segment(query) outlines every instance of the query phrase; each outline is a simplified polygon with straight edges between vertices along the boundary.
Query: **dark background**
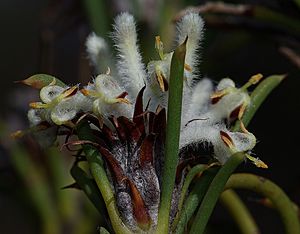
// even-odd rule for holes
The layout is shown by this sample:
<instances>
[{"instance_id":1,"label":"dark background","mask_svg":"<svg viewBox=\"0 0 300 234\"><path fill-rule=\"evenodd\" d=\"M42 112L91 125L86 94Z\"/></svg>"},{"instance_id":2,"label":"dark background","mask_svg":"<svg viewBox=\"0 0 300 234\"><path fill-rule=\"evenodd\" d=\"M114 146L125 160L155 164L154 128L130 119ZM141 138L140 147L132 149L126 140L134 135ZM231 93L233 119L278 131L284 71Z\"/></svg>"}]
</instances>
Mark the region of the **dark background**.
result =
<instances>
[{"instance_id":1,"label":"dark background","mask_svg":"<svg viewBox=\"0 0 300 234\"><path fill-rule=\"evenodd\" d=\"M94 75L86 56L84 45L85 38L91 31L90 21L82 1L68 0L62 1L30 0L26 1L16 0L1 0L0 7L1 36L0 41L1 76L0 83L0 104L1 108L0 117L1 134L0 157L0 233L33 233L40 233L35 225L36 219L35 211L25 201L21 201L16 194L20 191L27 191L10 161L10 148L12 144L6 135L10 132L27 126L26 114L28 102L36 100L37 93L19 84L14 84L14 81L24 79L36 73L46 73L51 74L70 84L85 83ZM201 74L217 81L224 77L230 77L242 86L254 74L261 73L266 76L274 74L288 74L287 79L271 94L257 113L248 129L255 134L259 142L255 148L255 153L270 166L267 170L258 169L248 163L241 166L239 171L248 171L267 177L283 188L286 192L298 205L300 204L299 133L300 100L299 95L300 79L299 68L278 51L279 46L288 44L291 40L293 45L299 45L299 37L262 25L251 22L237 27L220 26L207 23L202 52ZM143 61L148 62L154 52L154 37L157 32L172 25L171 18L180 10L189 5L197 5L206 1L169 1L163 12L158 10L162 4L157 1L146 1L149 5L136 13L138 24L142 53L149 58ZM251 209L263 233L283 233L281 221L273 210L263 207L253 202L258 195L243 192L242 196ZM131 1L125 1L121 3L117 1L102 1L107 6L103 22L98 23L106 38L113 18L118 12L126 10L135 11L136 7ZM236 3L259 4L300 20L300 10L293 1L276 0L270 1L230 1ZM217 229L216 233L238 233L225 211L219 205L211 221L211 229ZM165 34L165 40L162 33L162 39L167 42L170 38Z\"/></svg>"}]
</instances>

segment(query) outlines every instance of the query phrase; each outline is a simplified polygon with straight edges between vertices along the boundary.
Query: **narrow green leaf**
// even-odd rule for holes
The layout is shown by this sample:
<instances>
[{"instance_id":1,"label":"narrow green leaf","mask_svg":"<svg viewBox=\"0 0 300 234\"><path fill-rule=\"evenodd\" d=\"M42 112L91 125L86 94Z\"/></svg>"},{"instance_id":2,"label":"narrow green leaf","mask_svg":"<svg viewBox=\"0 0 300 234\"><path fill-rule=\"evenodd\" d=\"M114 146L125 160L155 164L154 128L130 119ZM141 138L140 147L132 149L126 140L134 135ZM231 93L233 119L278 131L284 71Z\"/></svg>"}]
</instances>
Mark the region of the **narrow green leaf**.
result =
<instances>
[{"instance_id":1,"label":"narrow green leaf","mask_svg":"<svg viewBox=\"0 0 300 234\"><path fill-rule=\"evenodd\" d=\"M242 118L242 121L246 127L250 122L254 115L265 99L266 99L273 89L277 87L286 76L284 75L273 75L268 77L261 82L259 84L254 90L251 95L251 103L246 110ZM233 128L231 129L234 131L239 131L240 129L240 121L237 121Z\"/></svg>"},{"instance_id":2,"label":"narrow green leaf","mask_svg":"<svg viewBox=\"0 0 300 234\"><path fill-rule=\"evenodd\" d=\"M270 199L274 206L278 211L285 226L286 232L288 234L300 234L300 225L297 211L296 211L292 202L291 201L281 188L269 180L265 178L258 176L250 174L244 173L235 174L230 177L226 185L226 189L247 189L255 192L265 197Z\"/></svg>"},{"instance_id":3,"label":"narrow green leaf","mask_svg":"<svg viewBox=\"0 0 300 234\"><path fill-rule=\"evenodd\" d=\"M175 233L178 234L183 234L186 229L188 223L191 218L198 207L204 196L210 184L218 171L219 168L213 168L206 170L196 182L187 198L185 202L182 210L180 213L179 219L177 224Z\"/></svg>"},{"instance_id":4,"label":"narrow green leaf","mask_svg":"<svg viewBox=\"0 0 300 234\"><path fill-rule=\"evenodd\" d=\"M15 81L18 83L22 83L26 85L30 86L37 89L40 89L48 85L55 80L55 84L62 87L66 87L66 84L65 84L60 80L53 76L46 74L36 74L24 80L19 81Z\"/></svg>"},{"instance_id":5,"label":"narrow green leaf","mask_svg":"<svg viewBox=\"0 0 300 234\"><path fill-rule=\"evenodd\" d=\"M245 157L244 153L237 153L232 155L222 167L214 178L207 191L203 199L199 209L195 217L195 219L191 227L190 234L200 234L204 233L207 223L212 213L218 199L223 190L226 183L228 179L237 167L243 161Z\"/></svg>"},{"instance_id":6,"label":"narrow green leaf","mask_svg":"<svg viewBox=\"0 0 300 234\"><path fill-rule=\"evenodd\" d=\"M171 204L171 199L175 181L177 163L178 163L179 144L181 117L182 98L184 66L185 57L186 49L186 41L176 49L172 57L171 66L169 86L168 108L167 117L165 152L163 174L161 199L158 218L158 224L157 233L168 233L170 208Z\"/></svg>"}]
</instances>

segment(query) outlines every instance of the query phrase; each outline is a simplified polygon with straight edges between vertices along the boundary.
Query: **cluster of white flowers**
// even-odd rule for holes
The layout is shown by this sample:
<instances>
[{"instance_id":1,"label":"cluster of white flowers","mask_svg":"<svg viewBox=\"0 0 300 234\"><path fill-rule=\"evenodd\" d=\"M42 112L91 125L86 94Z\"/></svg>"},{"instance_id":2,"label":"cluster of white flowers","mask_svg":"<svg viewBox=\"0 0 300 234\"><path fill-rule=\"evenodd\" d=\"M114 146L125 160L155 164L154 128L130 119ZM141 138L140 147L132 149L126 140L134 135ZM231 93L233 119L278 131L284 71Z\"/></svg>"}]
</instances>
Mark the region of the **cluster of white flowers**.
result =
<instances>
[{"instance_id":1,"label":"cluster of white flowers","mask_svg":"<svg viewBox=\"0 0 300 234\"><path fill-rule=\"evenodd\" d=\"M32 109L28 112L28 117L33 126L45 121L58 125L67 124L80 112L92 112L96 115L106 118L112 115L119 116L132 117L136 98L140 90L145 86L144 103L150 102L148 106L148 111L155 111L158 106L167 108L168 98L168 84L170 73L170 65L173 52L165 53L160 37L156 37L155 47L159 55L159 60L149 62L147 66L143 64L137 41L136 25L133 16L127 13L123 13L116 17L112 37L118 52L116 66L118 72L110 72L110 68L103 74L103 64L111 64L106 60L109 49L104 39L93 34L88 37L86 45L89 57L102 73L84 88L80 90L78 86L70 87L60 87L53 82L40 90L41 102L31 104ZM247 89L248 85L256 82L260 76L254 76L243 88L236 88L234 82L228 78L221 80L216 88L208 78L200 80L197 65L199 61L199 50L202 37L204 24L200 16L195 13L187 13L177 25L177 31L176 46L180 45L187 37L184 77L183 104L180 143L180 149L196 145L199 143L208 142L212 144L214 151L214 155L221 163L225 163L229 156L236 152L250 151L256 144L255 136L242 127L243 132L231 132L228 126L233 121L241 118L246 107L251 104Z\"/></svg>"}]
</instances>

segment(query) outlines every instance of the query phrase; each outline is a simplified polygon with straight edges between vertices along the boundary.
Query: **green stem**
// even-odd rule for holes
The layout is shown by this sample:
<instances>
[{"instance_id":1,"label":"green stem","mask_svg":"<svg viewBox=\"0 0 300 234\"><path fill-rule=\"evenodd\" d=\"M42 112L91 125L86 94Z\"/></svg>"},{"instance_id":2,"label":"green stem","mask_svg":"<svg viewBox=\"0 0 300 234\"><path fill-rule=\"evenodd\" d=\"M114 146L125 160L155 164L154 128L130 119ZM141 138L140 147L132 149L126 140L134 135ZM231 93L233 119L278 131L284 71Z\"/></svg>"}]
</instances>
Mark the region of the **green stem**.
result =
<instances>
[{"instance_id":1,"label":"green stem","mask_svg":"<svg viewBox=\"0 0 300 234\"><path fill-rule=\"evenodd\" d=\"M238 165L243 161L245 157L243 153L236 153L230 157L227 161L221 168L211 183L196 215L195 220L192 224L190 234L202 234L204 231L208 221L212 213L218 199L223 190L226 183L231 174L232 174Z\"/></svg>"},{"instance_id":2,"label":"green stem","mask_svg":"<svg viewBox=\"0 0 300 234\"><path fill-rule=\"evenodd\" d=\"M255 113L274 88L276 88L286 76L284 75L273 75L268 77L261 82L259 84L252 93L250 97L251 97L251 103L247 108L242 118L242 121L246 127L249 124ZM235 125L232 129L234 131L239 131L240 129L240 121L237 121Z\"/></svg>"},{"instance_id":3,"label":"green stem","mask_svg":"<svg viewBox=\"0 0 300 234\"><path fill-rule=\"evenodd\" d=\"M169 218L172 194L174 186L176 174L176 170L178 161L179 145L181 118L182 97L183 83L183 78L184 66L186 47L186 42L177 48L174 53L172 58L170 74L169 94L168 103L167 121L166 132L165 153L163 173L162 182L162 187L161 198L158 217L158 222L157 233L168 233L169 223Z\"/></svg>"},{"instance_id":4,"label":"green stem","mask_svg":"<svg viewBox=\"0 0 300 234\"><path fill-rule=\"evenodd\" d=\"M174 220L172 224L172 230L174 230L175 229L179 219L183 205L184 199L186 198L186 194L191 183L195 176L203 171L209 167L206 165L201 164L193 167L188 173L185 179L184 184L181 191L180 198L178 206L178 211Z\"/></svg>"},{"instance_id":5,"label":"green stem","mask_svg":"<svg viewBox=\"0 0 300 234\"><path fill-rule=\"evenodd\" d=\"M217 168L213 168L205 171L197 181L193 187L185 202L182 210L179 217L178 224L176 225L176 229L175 233L178 234L182 234L186 228L188 222L191 218L198 207L208 188L217 172Z\"/></svg>"},{"instance_id":6,"label":"green stem","mask_svg":"<svg viewBox=\"0 0 300 234\"><path fill-rule=\"evenodd\" d=\"M121 219L118 211L116 202L113 191L105 170L103 166L103 161L101 156L97 149L93 146L89 145L82 145L83 149L89 164L90 171L101 193L105 203L112 226L115 232L119 234L131 234L130 230L125 226ZM92 135L90 127L87 122L83 122L78 125L77 130L78 135L80 140L89 140L94 141L94 136Z\"/></svg>"},{"instance_id":7,"label":"green stem","mask_svg":"<svg viewBox=\"0 0 300 234\"><path fill-rule=\"evenodd\" d=\"M231 176L226 185L226 189L230 188L233 189L247 189L253 191L262 195L270 199L274 206L279 212L285 226L286 232L288 234L300 234L300 226L297 213L294 208L293 204L283 190L275 184L269 180L259 176L243 173L235 174Z\"/></svg>"},{"instance_id":8,"label":"green stem","mask_svg":"<svg viewBox=\"0 0 300 234\"><path fill-rule=\"evenodd\" d=\"M260 233L259 229L254 220L252 216L247 208L236 193L232 190L226 190L221 194L220 198L220 202L221 202L223 206L225 206L233 218L236 222L242 234L256 234Z\"/></svg>"}]
</instances>

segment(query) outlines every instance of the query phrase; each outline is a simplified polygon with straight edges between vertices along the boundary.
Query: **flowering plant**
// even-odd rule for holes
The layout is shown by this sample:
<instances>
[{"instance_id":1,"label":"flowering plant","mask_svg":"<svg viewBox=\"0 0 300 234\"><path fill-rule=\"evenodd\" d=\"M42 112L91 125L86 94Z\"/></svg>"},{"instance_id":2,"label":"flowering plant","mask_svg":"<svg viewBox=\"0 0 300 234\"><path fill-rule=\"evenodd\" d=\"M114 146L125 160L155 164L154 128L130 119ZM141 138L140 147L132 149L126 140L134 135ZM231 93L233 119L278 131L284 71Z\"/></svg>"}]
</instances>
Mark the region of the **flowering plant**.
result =
<instances>
[{"instance_id":1,"label":"flowering plant","mask_svg":"<svg viewBox=\"0 0 300 234\"><path fill-rule=\"evenodd\" d=\"M92 33L87 40L87 53L100 74L85 87L65 85L62 81L48 75L35 75L21 82L40 89L40 102L31 103L28 118L36 135L42 134L41 139L53 139L58 135L66 135L65 147L80 146L71 172L78 186L85 191L96 207L109 217L105 228L118 233L183 233L186 228L192 233L203 233L214 206L225 185L227 189L243 187L250 188L254 183L258 191L269 198L281 213L289 233L300 233L299 223L290 201L278 187L269 181L265 182L252 175L231 175L237 166L246 159L259 168L268 168L265 163L251 154L256 142L256 137L245 128L258 107L270 91L278 85L284 77L279 75L271 76L262 81L250 95L247 89L262 79L262 74L253 75L244 86L238 88L230 78L224 78L216 86L207 78L200 78L197 67L204 23L198 14L190 12L183 16L177 25L177 36L174 50L166 54L160 36L155 37L155 47L158 53L158 60L151 61L145 67L140 56L134 17L127 13L123 13L116 17L112 36L118 53L115 67L106 58L109 53L107 43L101 38ZM248 211L241 209L246 225L240 228L257 233L257 228ZM90 174L86 172L79 166L83 161L87 162ZM282 198L280 202L274 198L274 190ZM76 135L78 140L70 141L70 135ZM264 191L263 186L271 188L272 192ZM99 232L108 232L102 227ZM90 175L93 180L86 180ZM240 202L237 197L234 202ZM191 226L187 225L191 219Z\"/></svg>"}]
</instances>

